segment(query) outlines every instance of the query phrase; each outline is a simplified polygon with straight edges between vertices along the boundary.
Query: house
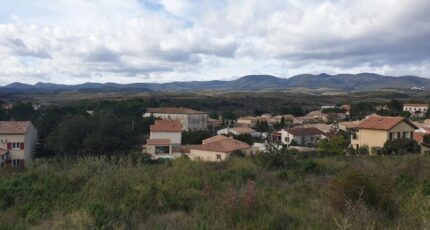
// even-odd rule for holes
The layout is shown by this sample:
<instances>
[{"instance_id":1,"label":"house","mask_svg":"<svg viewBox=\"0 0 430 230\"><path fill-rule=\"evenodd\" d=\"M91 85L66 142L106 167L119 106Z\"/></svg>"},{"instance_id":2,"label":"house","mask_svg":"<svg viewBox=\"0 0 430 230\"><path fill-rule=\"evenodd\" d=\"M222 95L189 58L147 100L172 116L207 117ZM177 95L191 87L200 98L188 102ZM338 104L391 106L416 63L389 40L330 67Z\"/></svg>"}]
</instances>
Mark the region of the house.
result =
<instances>
[{"instance_id":1,"label":"house","mask_svg":"<svg viewBox=\"0 0 430 230\"><path fill-rule=\"evenodd\" d=\"M337 106L333 105L325 105L321 106L321 109L319 110L323 111L327 109L334 109L339 108Z\"/></svg>"},{"instance_id":2,"label":"house","mask_svg":"<svg viewBox=\"0 0 430 230\"><path fill-rule=\"evenodd\" d=\"M316 122L314 121L316 120L312 117L307 117L301 116L303 117L294 117L292 121L293 124L296 125L307 124Z\"/></svg>"},{"instance_id":3,"label":"house","mask_svg":"<svg viewBox=\"0 0 430 230\"><path fill-rule=\"evenodd\" d=\"M314 110L316 111L312 111L305 115L305 117L310 118L308 119L312 119L316 122L328 122L328 119L329 115L324 113L319 110Z\"/></svg>"},{"instance_id":4,"label":"house","mask_svg":"<svg viewBox=\"0 0 430 230\"><path fill-rule=\"evenodd\" d=\"M358 121L346 121L340 122L336 125L338 125L338 129L341 130L346 131L350 131L357 130L359 125L362 121L360 120L356 120Z\"/></svg>"},{"instance_id":5,"label":"house","mask_svg":"<svg viewBox=\"0 0 430 230\"><path fill-rule=\"evenodd\" d=\"M316 124L305 124L299 127L306 128L314 128L318 129L327 134L327 133L331 133L336 130L334 125L318 123L314 123Z\"/></svg>"},{"instance_id":6,"label":"house","mask_svg":"<svg viewBox=\"0 0 430 230\"><path fill-rule=\"evenodd\" d=\"M162 108L148 108L146 113L142 117L150 117L152 116L156 118L160 118L164 120L176 120L180 121L182 125L182 129L185 131L192 131L207 130L208 124L208 117L207 113L187 108L177 107L166 107Z\"/></svg>"},{"instance_id":7,"label":"house","mask_svg":"<svg viewBox=\"0 0 430 230\"><path fill-rule=\"evenodd\" d=\"M429 144L422 142L420 143L421 147L421 155L430 155L430 144Z\"/></svg>"},{"instance_id":8,"label":"house","mask_svg":"<svg viewBox=\"0 0 430 230\"><path fill-rule=\"evenodd\" d=\"M252 126L256 125L258 121L262 120L262 119L258 117L247 116L245 117L239 117L236 122L236 123L241 125Z\"/></svg>"},{"instance_id":9,"label":"house","mask_svg":"<svg viewBox=\"0 0 430 230\"><path fill-rule=\"evenodd\" d=\"M232 138L222 140L214 141L197 146L191 147L189 156L191 160L197 160L215 162L223 161L227 159L231 153L237 151L241 151L247 154L251 153L254 149L246 143L236 140Z\"/></svg>"},{"instance_id":10,"label":"house","mask_svg":"<svg viewBox=\"0 0 430 230\"><path fill-rule=\"evenodd\" d=\"M374 116L370 116L359 124L357 128L358 132L353 134L351 138L351 143L354 148L357 149L361 147L368 147L369 149L374 148L381 149L384 145L387 140L393 140L397 139L404 138L412 139L414 131L419 128L415 124L408 119L403 117Z\"/></svg>"},{"instance_id":11,"label":"house","mask_svg":"<svg viewBox=\"0 0 430 230\"><path fill-rule=\"evenodd\" d=\"M1 164L4 165L5 164L10 165L15 168L22 168L31 163L32 159L34 155L34 150L37 140L37 130L30 121L0 121L0 152Z\"/></svg>"},{"instance_id":12,"label":"house","mask_svg":"<svg viewBox=\"0 0 430 230\"><path fill-rule=\"evenodd\" d=\"M248 134L254 137L260 137L261 135L260 133L253 129L248 127L232 127L234 128L226 127L228 128L221 129L217 131L217 134L220 135L241 135Z\"/></svg>"},{"instance_id":13,"label":"house","mask_svg":"<svg viewBox=\"0 0 430 230\"><path fill-rule=\"evenodd\" d=\"M298 127L300 128L292 128L287 130L283 129L275 134L274 137L277 138L273 141L279 141L283 144L288 146L292 145L305 146L315 146L318 142L319 140L328 138L327 137L325 133L318 129L313 127L307 128L302 128Z\"/></svg>"},{"instance_id":14,"label":"house","mask_svg":"<svg viewBox=\"0 0 430 230\"><path fill-rule=\"evenodd\" d=\"M156 120L154 125L150 125L150 137L144 147L144 151L149 154L156 158L169 158L172 156L180 156L180 150L182 135L182 125L180 121L174 120Z\"/></svg>"},{"instance_id":15,"label":"house","mask_svg":"<svg viewBox=\"0 0 430 230\"><path fill-rule=\"evenodd\" d=\"M429 104L419 103L407 103L403 105L403 111L405 111L409 112L413 115L418 114L424 114L428 111L429 107Z\"/></svg>"},{"instance_id":16,"label":"house","mask_svg":"<svg viewBox=\"0 0 430 230\"><path fill-rule=\"evenodd\" d=\"M208 118L208 125L206 126L211 127L221 127L223 124L222 120L216 119Z\"/></svg>"},{"instance_id":17,"label":"house","mask_svg":"<svg viewBox=\"0 0 430 230\"><path fill-rule=\"evenodd\" d=\"M212 142L216 142L218 141L230 139L229 137L222 135L218 135L202 140L202 144L207 144Z\"/></svg>"}]
</instances>

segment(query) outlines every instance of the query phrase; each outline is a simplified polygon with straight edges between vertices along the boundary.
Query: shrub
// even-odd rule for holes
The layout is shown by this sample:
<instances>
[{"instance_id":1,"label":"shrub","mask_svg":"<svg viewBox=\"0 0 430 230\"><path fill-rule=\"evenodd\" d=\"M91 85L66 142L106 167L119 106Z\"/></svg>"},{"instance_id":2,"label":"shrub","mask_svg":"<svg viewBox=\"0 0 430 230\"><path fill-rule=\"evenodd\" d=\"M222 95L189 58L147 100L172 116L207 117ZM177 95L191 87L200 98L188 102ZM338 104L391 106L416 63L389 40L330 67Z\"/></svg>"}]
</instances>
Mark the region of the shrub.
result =
<instances>
[{"instance_id":1,"label":"shrub","mask_svg":"<svg viewBox=\"0 0 430 230\"><path fill-rule=\"evenodd\" d=\"M358 153L360 155L369 155L369 147L367 146L361 146L360 148L359 146Z\"/></svg>"},{"instance_id":2,"label":"shrub","mask_svg":"<svg viewBox=\"0 0 430 230\"><path fill-rule=\"evenodd\" d=\"M420 151L420 147L418 143L414 140L405 138L401 138L401 139L392 140L388 140L384 145L383 150L382 148L382 153L386 155L393 154L395 154L416 153Z\"/></svg>"},{"instance_id":3,"label":"shrub","mask_svg":"<svg viewBox=\"0 0 430 230\"><path fill-rule=\"evenodd\" d=\"M356 203L363 202L367 207L381 212L388 217L393 217L397 210L394 203L391 192L391 186L387 183L377 184L373 178L355 171L349 171L344 174L332 180L330 186L330 202L332 207L342 212L346 211L346 204L349 202ZM379 181L384 181L381 177Z\"/></svg>"}]
</instances>

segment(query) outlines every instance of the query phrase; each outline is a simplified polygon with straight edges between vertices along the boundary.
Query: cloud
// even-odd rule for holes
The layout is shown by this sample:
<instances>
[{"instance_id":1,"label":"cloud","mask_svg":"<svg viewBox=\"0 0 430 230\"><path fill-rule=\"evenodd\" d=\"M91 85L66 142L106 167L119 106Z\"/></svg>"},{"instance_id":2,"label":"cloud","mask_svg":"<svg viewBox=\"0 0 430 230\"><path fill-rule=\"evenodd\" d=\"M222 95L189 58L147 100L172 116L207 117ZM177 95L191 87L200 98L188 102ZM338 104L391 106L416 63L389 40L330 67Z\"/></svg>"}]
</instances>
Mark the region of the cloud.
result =
<instances>
[{"instance_id":1,"label":"cloud","mask_svg":"<svg viewBox=\"0 0 430 230\"><path fill-rule=\"evenodd\" d=\"M429 78L430 60L428 54L430 50L430 2L426 0L371 0L353 1L333 0L327 1L305 0L275 0L271 1L255 0L216 0L203 1L181 0L108 0L86 1L82 0L34 1L18 0L12 1L0 0L0 81L1 85L17 80L29 83L44 81L64 83L78 83L86 81L117 82L202 80L225 79L254 73L271 74L287 77L299 73L331 73L368 71L392 75L415 74Z\"/></svg>"}]
</instances>

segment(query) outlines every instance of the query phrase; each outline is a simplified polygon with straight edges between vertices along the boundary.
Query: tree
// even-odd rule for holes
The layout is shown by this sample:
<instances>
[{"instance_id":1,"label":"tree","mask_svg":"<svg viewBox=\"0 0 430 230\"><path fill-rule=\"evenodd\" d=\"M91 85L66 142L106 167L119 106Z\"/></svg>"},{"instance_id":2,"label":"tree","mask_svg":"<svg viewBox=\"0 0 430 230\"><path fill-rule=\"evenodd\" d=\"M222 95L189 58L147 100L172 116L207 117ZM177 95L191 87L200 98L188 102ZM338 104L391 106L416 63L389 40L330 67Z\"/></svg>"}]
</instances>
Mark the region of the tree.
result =
<instances>
[{"instance_id":1,"label":"tree","mask_svg":"<svg viewBox=\"0 0 430 230\"><path fill-rule=\"evenodd\" d=\"M386 155L393 154L395 154L416 153L420 151L420 147L418 143L415 140L406 138L400 138L402 139L390 140L386 141L382 150L382 153Z\"/></svg>"},{"instance_id":2,"label":"tree","mask_svg":"<svg viewBox=\"0 0 430 230\"><path fill-rule=\"evenodd\" d=\"M63 120L53 132L51 132L47 138L47 147L51 150L55 152L55 154L76 154L81 152L83 147L82 145L85 139L90 133L92 129L92 126L89 118L81 115L77 115L73 116L66 116Z\"/></svg>"},{"instance_id":3,"label":"tree","mask_svg":"<svg viewBox=\"0 0 430 230\"><path fill-rule=\"evenodd\" d=\"M343 146L345 145L344 135L339 134L329 139L324 139L320 141L317 145L318 152L322 155L324 156L331 155L343 155L345 154L345 150L347 146Z\"/></svg>"},{"instance_id":4,"label":"tree","mask_svg":"<svg viewBox=\"0 0 430 230\"><path fill-rule=\"evenodd\" d=\"M227 112L223 112L222 115L223 120L227 120L234 121L237 119L236 115L231 111L225 111Z\"/></svg>"},{"instance_id":5,"label":"tree","mask_svg":"<svg viewBox=\"0 0 430 230\"><path fill-rule=\"evenodd\" d=\"M250 145L253 145L254 141L254 138L249 134L241 134L239 135L234 135L234 139L244 142Z\"/></svg>"},{"instance_id":6,"label":"tree","mask_svg":"<svg viewBox=\"0 0 430 230\"><path fill-rule=\"evenodd\" d=\"M34 114L34 110L31 103L16 103L12 108L10 112L12 119L18 121L22 121L31 120Z\"/></svg>"},{"instance_id":7,"label":"tree","mask_svg":"<svg viewBox=\"0 0 430 230\"><path fill-rule=\"evenodd\" d=\"M209 118L215 119L219 119L219 114L218 116L217 112L213 111L208 114Z\"/></svg>"},{"instance_id":8,"label":"tree","mask_svg":"<svg viewBox=\"0 0 430 230\"><path fill-rule=\"evenodd\" d=\"M300 116L304 115L304 111L303 111L302 107L298 106L293 106L290 111L290 113L294 116Z\"/></svg>"},{"instance_id":9,"label":"tree","mask_svg":"<svg viewBox=\"0 0 430 230\"><path fill-rule=\"evenodd\" d=\"M392 100L388 103L387 108L388 106L388 109L392 111L394 115L399 115L403 110L403 103L395 99L393 100Z\"/></svg>"},{"instance_id":10,"label":"tree","mask_svg":"<svg viewBox=\"0 0 430 230\"><path fill-rule=\"evenodd\" d=\"M187 144L201 144L204 139L211 137L211 133L207 131L183 131L182 134L182 144L186 145Z\"/></svg>"},{"instance_id":11,"label":"tree","mask_svg":"<svg viewBox=\"0 0 430 230\"><path fill-rule=\"evenodd\" d=\"M411 115L412 114L408 111L402 111L400 114L400 116L405 117L410 117Z\"/></svg>"}]
</instances>

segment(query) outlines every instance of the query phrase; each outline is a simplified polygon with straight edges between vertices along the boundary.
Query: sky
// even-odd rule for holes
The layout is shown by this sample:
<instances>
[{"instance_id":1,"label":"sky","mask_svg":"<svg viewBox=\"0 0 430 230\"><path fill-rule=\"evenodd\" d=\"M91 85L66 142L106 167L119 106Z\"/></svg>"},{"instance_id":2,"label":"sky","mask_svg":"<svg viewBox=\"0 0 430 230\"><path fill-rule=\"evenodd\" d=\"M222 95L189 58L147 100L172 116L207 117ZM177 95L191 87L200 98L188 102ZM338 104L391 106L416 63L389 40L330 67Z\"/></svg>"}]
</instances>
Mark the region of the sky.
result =
<instances>
[{"instance_id":1,"label":"sky","mask_svg":"<svg viewBox=\"0 0 430 230\"><path fill-rule=\"evenodd\" d=\"M408 75L430 77L430 0L205 0L0 0L0 86L16 81L25 83L48 82L70 84L89 82L115 82L120 83L219 80L228 80L251 74L268 74L286 78L297 74L308 73L316 74L325 73L329 74L371 72L393 76Z\"/></svg>"}]
</instances>

